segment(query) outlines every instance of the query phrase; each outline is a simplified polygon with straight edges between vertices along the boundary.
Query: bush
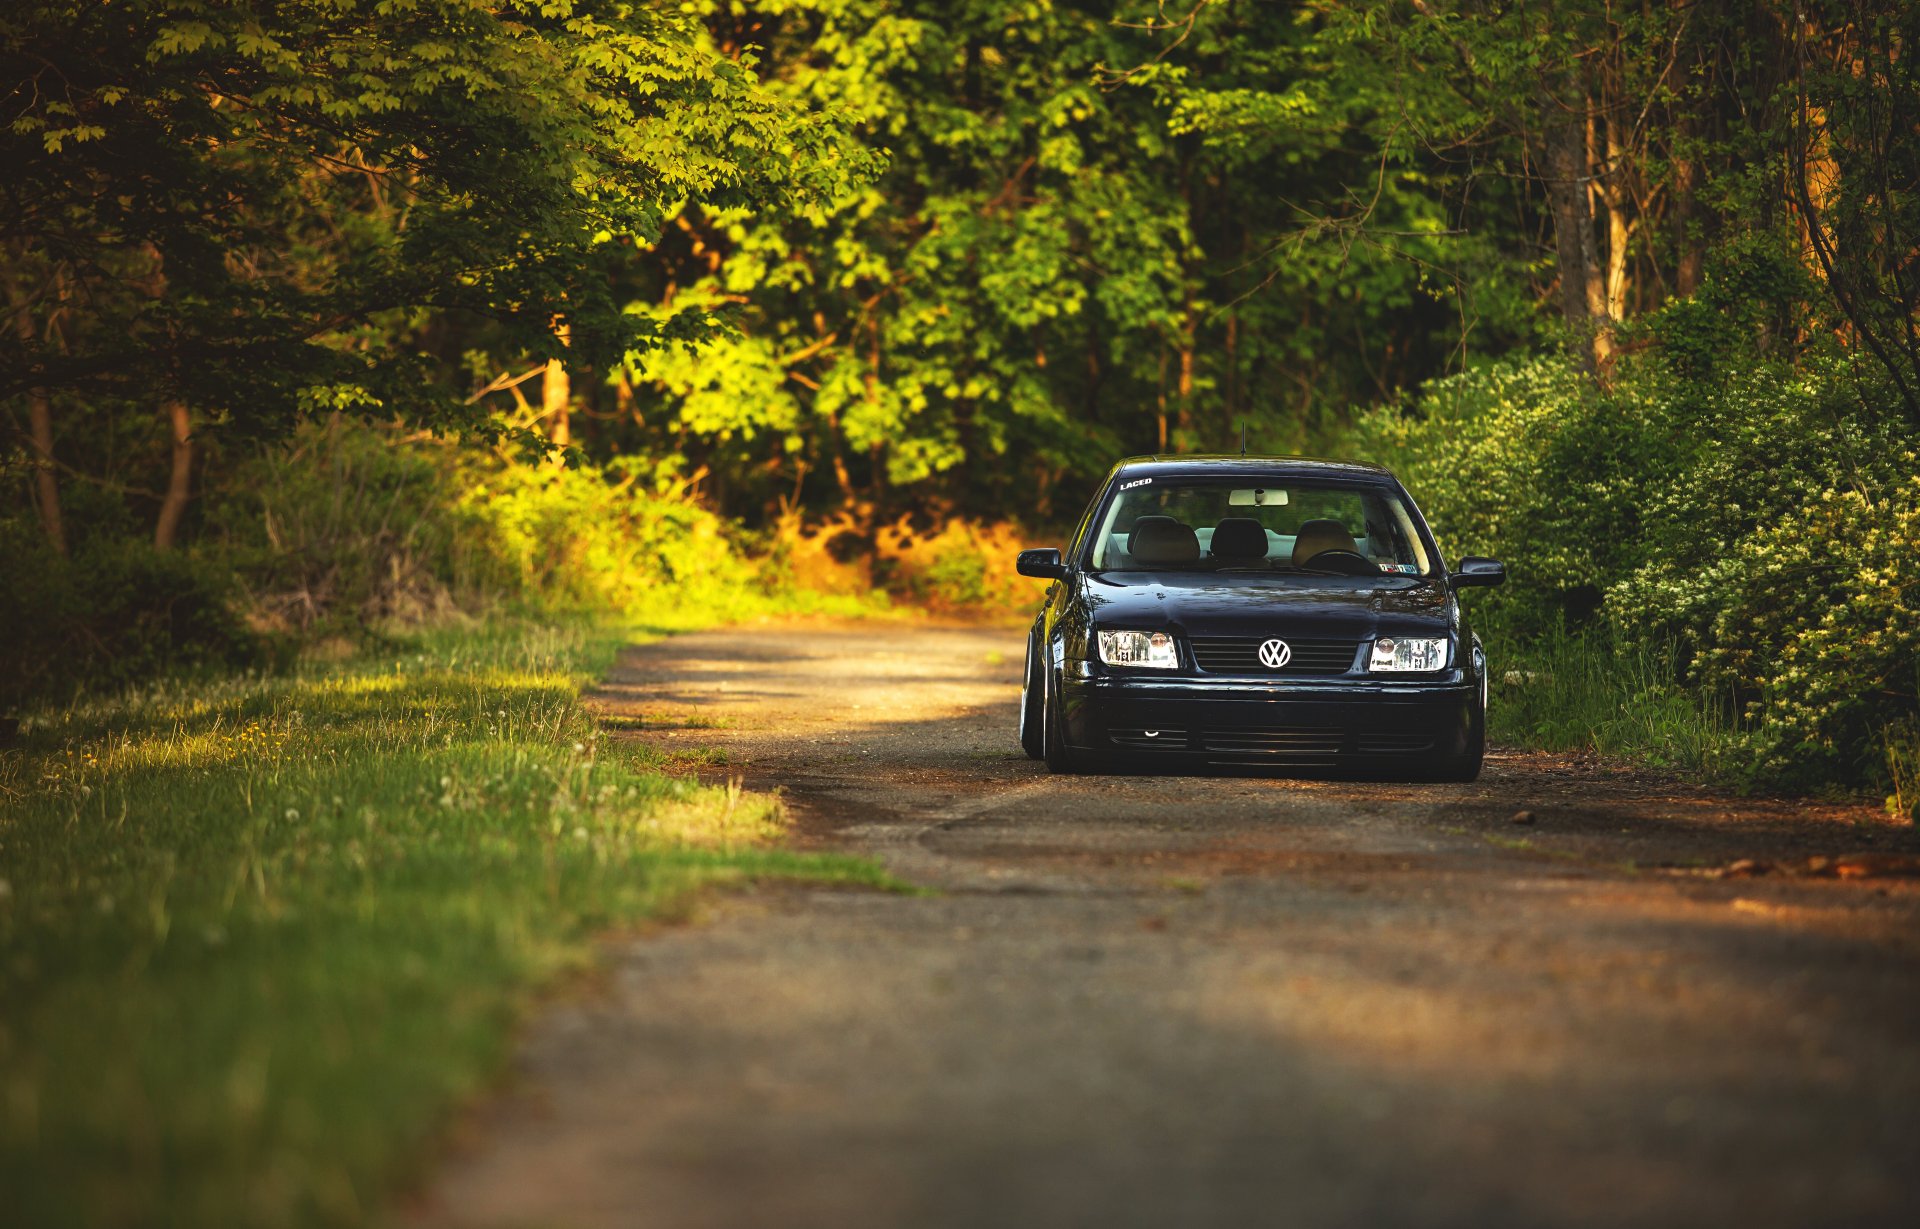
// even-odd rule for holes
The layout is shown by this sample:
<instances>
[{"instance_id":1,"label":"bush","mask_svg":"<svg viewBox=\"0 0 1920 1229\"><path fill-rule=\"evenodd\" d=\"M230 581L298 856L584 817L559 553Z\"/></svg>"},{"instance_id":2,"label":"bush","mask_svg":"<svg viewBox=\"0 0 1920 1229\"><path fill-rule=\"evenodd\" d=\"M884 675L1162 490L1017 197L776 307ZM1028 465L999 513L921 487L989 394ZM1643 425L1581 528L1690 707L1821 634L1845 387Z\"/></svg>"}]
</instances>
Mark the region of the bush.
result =
<instances>
[{"instance_id":1,"label":"bush","mask_svg":"<svg viewBox=\"0 0 1920 1229\"><path fill-rule=\"evenodd\" d=\"M1708 729L1734 718L1743 754L1711 757L1756 783L1801 788L1895 786L1905 764L1888 731L1911 729L1920 705L1920 435L1898 416L1896 394L1842 358L1801 355L1795 368L1754 356L1708 364L1697 346L1669 364L1660 351L1620 368L1606 393L1563 358L1505 364L1433 383L1412 403L1361 417L1355 446L1394 466L1453 549L1499 555L1509 563L1513 584L1487 597L1485 626L1508 651L1534 654L1583 625L1641 661L1672 661L1672 676L1688 684ZM1635 692L1672 704L1669 691L1644 679Z\"/></svg>"},{"instance_id":2,"label":"bush","mask_svg":"<svg viewBox=\"0 0 1920 1229\"><path fill-rule=\"evenodd\" d=\"M1805 787L1834 782L1879 782L1892 768L1883 745L1888 729L1908 726L1920 708L1920 477L1882 494L1823 490L1818 502L1792 520L1761 528L1737 545L1725 564L1711 625L1694 664L1702 683L1745 695L1755 770L1762 778Z\"/></svg>"},{"instance_id":3,"label":"bush","mask_svg":"<svg viewBox=\"0 0 1920 1229\"><path fill-rule=\"evenodd\" d=\"M260 623L287 630L352 632L391 619L407 621L474 601L486 588L485 545L476 540L482 526L455 506L459 483L438 447L398 442L391 434L353 422L307 428L287 447L269 447L238 463L225 487L209 496L205 517L211 535L199 549L223 556L242 584L249 613Z\"/></svg>"},{"instance_id":4,"label":"bush","mask_svg":"<svg viewBox=\"0 0 1920 1229\"><path fill-rule=\"evenodd\" d=\"M487 590L525 602L566 609L620 612L656 623L672 621L685 608L716 614L741 613L755 604L758 575L717 514L686 497L675 468L627 458L605 468L511 465L469 459L458 466L462 485L453 507L475 526L483 558L475 567Z\"/></svg>"},{"instance_id":5,"label":"bush","mask_svg":"<svg viewBox=\"0 0 1920 1229\"><path fill-rule=\"evenodd\" d=\"M189 549L159 554L130 535L136 530L118 502L86 506L72 561L54 555L29 519L0 521L0 562L10 581L0 589L0 701L15 704L82 684L109 689L165 673L268 663L307 638L365 635L500 606L521 613L609 613L661 628L702 624L787 609L870 609L870 591L836 599L800 588L748 551L729 523L690 497L675 464L628 459L604 467L525 463L351 421L304 428L291 443L236 460L198 506L202 535Z\"/></svg>"},{"instance_id":6,"label":"bush","mask_svg":"<svg viewBox=\"0 0 1920 1229\"><path fill-rule=\"evenodd\" d=\"M248 464L211 520L258 613L279 627L351 631L501 605L529 612L616 614L660 627L712 622L817 602L780 582L724 519L689 496L677 462L625 457L605 466L532 463L350 423L303 431L292 450L266 450Z\"/></svg>"},{"instance_id":7,"label":"bush","mask_svg":"<svg viewBox=\"0 0 1920 1229\"><path fill-rule=\"evenodd\" d=\"M1579 626L1596 612L1605 584L1636 562L1639 549L1639 504L1648 485L1659 481L1676 461L1650 408L1631 399L1601 394L1594 382L1564 357L1549 356L1491 366L1431 383L1411 405L1388 407L1360 415L1348 450L1391 466L1418 502L1444 548L1455 555L1491 554L1506 562L1516 583L1478 598L1486 623L1529 633L1548 627Z\"/></svg>"},{"instance_id":8,"label":"bush","mask_svg":"<svg viewBox=\"0 0 1920 1229\"><path fill-rule=\"evenodd\" d=\"M1037 603L1041 586L1015 571L1018 551L1029 544L1028 536L1014 524L950 520L931 531L917 531L906 517L877 531L876 552L888 587L914 603L944 613L1011 614L1027 611Z\"/></svg>"},{"instance_id":9,"label":"bush","mask_svg":"<svg viewBox=\"0 0 1920 1229\"><path fill-rule=\"evenodd\" d=\"M259 666L273 655L275 643L251 630L237 612L236 592L230 574L213 562L183 552L157 552L141 541L103 537L83 540L71 559L62 559L47 546L34 523L13 520L0 522L0 565L8 579L0 589L0 704L9 705L81 685L122 686L168 671Z\"/></svg>"}]
</instances>

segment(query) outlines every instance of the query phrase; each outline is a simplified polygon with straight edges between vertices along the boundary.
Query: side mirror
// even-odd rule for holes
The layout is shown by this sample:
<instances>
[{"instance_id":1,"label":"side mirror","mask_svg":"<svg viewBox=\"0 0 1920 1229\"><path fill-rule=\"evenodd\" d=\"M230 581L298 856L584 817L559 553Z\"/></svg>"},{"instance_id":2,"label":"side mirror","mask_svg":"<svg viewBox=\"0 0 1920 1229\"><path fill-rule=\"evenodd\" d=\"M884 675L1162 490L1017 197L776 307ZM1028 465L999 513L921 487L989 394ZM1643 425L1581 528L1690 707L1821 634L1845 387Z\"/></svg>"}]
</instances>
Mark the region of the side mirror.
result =
<instances>
[{"instance_id":1,"label":"side mirror","mask_svg":"<svg viewBox=\"0 0 1920 1229\"><path fill-rule=\"evenodd\" d=\"M1504 564L1494 559L1483 557L1463 557L1459 562L1458 569L1449 576L1450 582L1456 589L1467 587L1492 587L1502 585L1507 577Z\"/></svg>"},{"instance_id":2,"label":"side mirror","mask_svg":"<svg viewBox=\"0 0 1920 1229\"><path fill-rule=\"evenodd\" d=\"M1020 551L1017 560L1016 569L1020 575L1037 578L1056 579L1064 577L1067 571L1060 550L1053 548L1041 548Z\"/></svg>"}]
</instances>

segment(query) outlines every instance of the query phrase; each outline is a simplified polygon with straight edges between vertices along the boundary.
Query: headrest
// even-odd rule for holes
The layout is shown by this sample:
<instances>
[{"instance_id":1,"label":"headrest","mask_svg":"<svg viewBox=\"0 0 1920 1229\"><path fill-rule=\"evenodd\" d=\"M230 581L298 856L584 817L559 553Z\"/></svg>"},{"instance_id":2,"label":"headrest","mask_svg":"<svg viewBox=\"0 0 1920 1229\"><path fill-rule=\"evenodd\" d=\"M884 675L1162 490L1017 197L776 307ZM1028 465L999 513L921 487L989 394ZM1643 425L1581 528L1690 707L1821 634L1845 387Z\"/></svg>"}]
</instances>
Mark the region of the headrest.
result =
<instances>
[{"instance_id":1,"label":"headrest","mask_svg":"<svg viewBox=\"0 0 1920 1229\"><path fill-rule=\"evenodd\" d=\"M1355 539L1336 520L1314 519L1302 523L1296 538L1291 561L1294 566L1304 566L1316 555L1329 550L1336 550L1359 554L1359 548Z\"/></svg>"},{"instance_id":2,"label":"headrest","mask_svg":"<svg viewBox=\"0 0 1920 1229\"><path fill-rule=\"evenodd\" d=\"M1199 559L1199 545L1195 530L1169 516L1151 515L1138 518L1128 538L1127 550L1136 563L1153 566L1194 563Z\"/></svg>"},{"instance_id":3,"label":"headrest","mask_svg":"<svg viewBox=\"0 0 1920 1229\"><path fill-rule=\"evenodd\" d=\"M1255 519L1233 517L1220 520L1213 533L1210 545L1211 553L1218 558L1242 560L1265 559L1270 545L1264 528Z\"/></svg>"}]
</instances>

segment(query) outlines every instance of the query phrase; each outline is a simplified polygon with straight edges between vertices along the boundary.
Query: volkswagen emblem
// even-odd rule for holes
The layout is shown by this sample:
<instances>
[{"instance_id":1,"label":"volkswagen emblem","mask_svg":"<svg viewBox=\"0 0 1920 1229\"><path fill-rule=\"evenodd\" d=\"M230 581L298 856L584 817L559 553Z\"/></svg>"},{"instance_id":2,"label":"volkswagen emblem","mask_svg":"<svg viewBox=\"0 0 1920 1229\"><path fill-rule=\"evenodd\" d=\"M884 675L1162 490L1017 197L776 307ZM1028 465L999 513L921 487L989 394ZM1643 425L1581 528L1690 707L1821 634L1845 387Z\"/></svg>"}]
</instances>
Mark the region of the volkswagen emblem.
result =
<instances>
[{"instance_id":1,"label":"volkswagen emblem","mask_svg":"<svg viewBox=\"0 0 1920 1229\"><path fill-rule=\"evenodd\" d=\"M1268 668L1277 670L1282 668L1290 661L1292 654L1291 647L1283 640L1276 638L1267 640L1259 646L1258 655L1261 663Z\"/></svg>"}]
</instances>

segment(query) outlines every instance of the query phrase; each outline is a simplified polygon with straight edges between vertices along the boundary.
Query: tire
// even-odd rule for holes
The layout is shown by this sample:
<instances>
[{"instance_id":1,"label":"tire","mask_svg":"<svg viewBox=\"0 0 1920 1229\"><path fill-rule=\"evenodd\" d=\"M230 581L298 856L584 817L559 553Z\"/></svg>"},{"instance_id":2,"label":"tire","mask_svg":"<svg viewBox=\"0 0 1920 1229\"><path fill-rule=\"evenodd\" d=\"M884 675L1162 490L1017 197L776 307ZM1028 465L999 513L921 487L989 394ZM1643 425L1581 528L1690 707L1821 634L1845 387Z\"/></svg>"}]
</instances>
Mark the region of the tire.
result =
<instances>
[{"instance_id":1,"label":"tire","mask_svg":"<svg viewBox=\"0 0 1920 1229\"><path fill-rule=\"evenodd\" d=\"M1091 754L1066 746L1063 734L1063 720L1058 700L1057 687L1051 684L1051 670L1043 669L1043 685L1044 708L1042 728L1044 739L1043 758L1050 773L1058 774L1078 774L1097 769L1097 761Z\"/></svg>"},{"instance_id":2,"label":"tire","mask_svg":"<svg viewBox=\"0 0 1920 1229\"><path fill-rule=\"evenodd\" d=\"M1472 722L1466 745L1457 753L1442 759L1435 774L1437 780L1452 782L1469 783L1478 779L1482 768L1485 749L1485 734L1484 711Z\"/></svg>"},{"instance_id":3,"label":"tire","mask_svg":"<svg viewBox=\"0 0 1920 1229\"><path fill-rule=\"evenodd\" d=\"M1022 687L1018 732L1020 747L1029 758L1039 760L1044 758L1046 752L1044 728L1045 712L1045 674L1035 647L1035 636L1030 634L1027 643L1025 676Z\"/></svg>"},{"instance_id":4,"label":"tire","mask_svg":"<svg viewBox=\"0 0 1920 1229\"><path fill-rule=\"evenodd\" d=\"M1478 703L1471 719L1465 746L1457 753L1442 758L1436 766L1434 778L1441 781L1468 783L1477 780L1483 765L1485 749L1486 707L1488 692L1488 678L1484 660L1476 644L1476 655L1480 668L1481 684L1479 690Z\"/></svg>"}]
</instances>

